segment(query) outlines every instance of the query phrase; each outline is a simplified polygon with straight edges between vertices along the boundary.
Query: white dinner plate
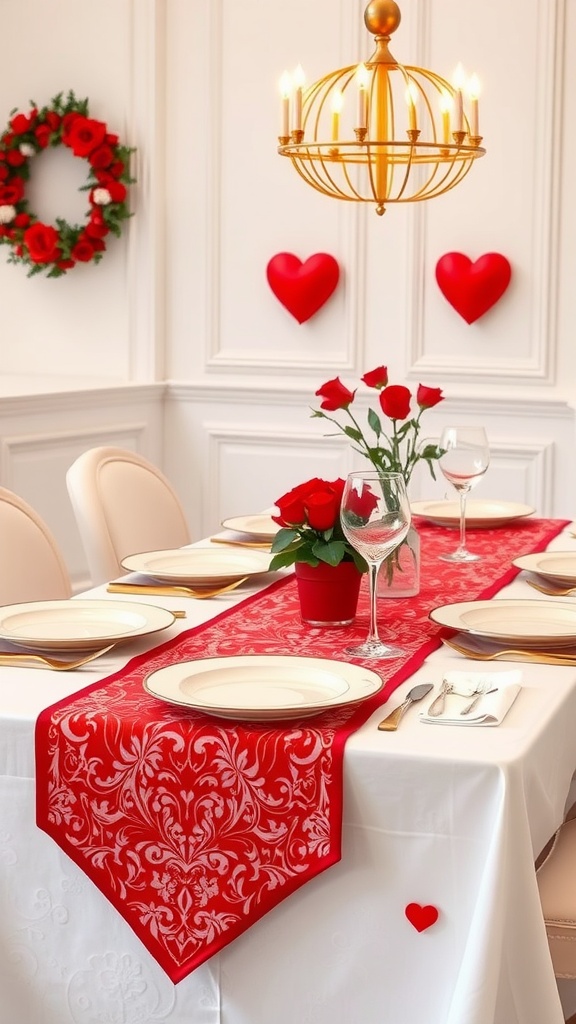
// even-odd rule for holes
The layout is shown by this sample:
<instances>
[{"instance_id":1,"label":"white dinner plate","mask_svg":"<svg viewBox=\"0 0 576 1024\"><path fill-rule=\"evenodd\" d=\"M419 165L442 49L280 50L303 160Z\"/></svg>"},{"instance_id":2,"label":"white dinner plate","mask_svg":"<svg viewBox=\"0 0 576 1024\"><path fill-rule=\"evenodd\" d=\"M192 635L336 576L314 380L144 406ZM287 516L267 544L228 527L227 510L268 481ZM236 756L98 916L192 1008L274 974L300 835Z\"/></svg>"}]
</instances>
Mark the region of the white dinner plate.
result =
<instances>
[{"instance_id":1,"label":"white dinner plate","mask_svg":"<svg viewBox=\"0 0 576 1024\"><path fill-rule=\"evenodd\" d=\"M57 650L91 650L107 644L123 642L165 629L175 621L172 612L156 606L126 601L73 599L14 604L0 607L0 638L30 649Z\"/></svg>"},{"instance_id":2,"label":"white dinner plate","mask_svg":"<svg viewBox=\"0 0 576 1024\"><path fill-rule=\"evenodd\" d=\"M482 500L466 500L466 525L470 528L491 528L506 525L512 521L532 515L535 509L527 505L500 501ZM454 528L458 528L460 517L460 509L459 502L441 501L420 501L411 503L412 514L425 518L436 525Z\"/></svg>"},{"instance_id":3,"label":"white dinner plate","mask_svg":"<svg viewBox=\"0 0 576 1024\"><path fill-rule=\"evenodd\" d=\"M576 641L576 604L572 602L529 600L498 599L491 601L460 602L437 607L430 612L429 618L440 625L492 639L511 641L523 647L543 646L552 647L568 646Z\"/></svg>"},{"instance_id":4,"label":"white dinner plate","mask_svg":"<svg viewBox=\"0 0 576 1024\"><path fill-rule=\"evenodd\" d=\"M278 524L273 521L270 515L260 514L259 515L241 516L229 518L222 521L222 527L251 536L256 540L267 541L272 541L279 529Z\"/></svg>"},{"instance_id":5,"label":"white dinner plate","mask_svg":"<svg viewBox=\"0 0 576 1024\"><path fill-rule=\"evenodd\" d=\"M228 583L246 576L267 572L271 557L269 552L211 547L203 547L161 550L134 554L123 559L121 564L127 570L142 573L150 577L166 582L188 584Z\"/></svg>"},{"instance_id":6,"label":"white dinner plate","mask_svg":"<svg viewBox=\"0 0 576 1024\"><path fill-rule=\"evenodd\" d=\"M143 684L146 691L164 701L225 718L255 721L286 719L313 715L332 708L361 701L375 693L382 687L383 681L375 672L348 663L322 659L281 656L256 655L205 659L173 664L149 674Z\"/></svg>"},{"instance_id":7,"label":"white dinner plate","mask_svg":"<svg viewBox=\"0 0 576 1024\"><path fill-rule=\"evenodd\" d=\"M514 559L512 563L516 567L536 573L555 582L566 584L567 586L576 585L576 552L553 551L527 555Z\"/></svg>"}]
</instances>

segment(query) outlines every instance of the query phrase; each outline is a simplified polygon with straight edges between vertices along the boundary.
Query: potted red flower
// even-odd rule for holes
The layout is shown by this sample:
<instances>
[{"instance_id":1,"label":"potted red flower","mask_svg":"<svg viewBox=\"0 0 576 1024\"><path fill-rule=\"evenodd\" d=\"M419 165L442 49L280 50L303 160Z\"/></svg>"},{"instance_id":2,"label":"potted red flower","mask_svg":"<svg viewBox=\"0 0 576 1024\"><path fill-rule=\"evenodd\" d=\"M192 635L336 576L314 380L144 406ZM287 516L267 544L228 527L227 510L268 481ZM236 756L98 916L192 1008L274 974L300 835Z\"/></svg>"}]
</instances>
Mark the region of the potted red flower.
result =
<instances>
[{"instance_id":1,"label":"potted red flower","mask_svg":"<svg viewBox=\"0 0 576 1024\"><path fill-rule=\"evenodd\" d=\"M367 570L367 564L346 539L340 526L340 508L345 481L341 479L329 482L315 477L297 486L275 501L278 512L271 517L280 527L271 547L273 557L269 568L273 570L294 565L299 594L302 618L308 624L327 626L347 625L352 622L356 613L361 577Z\"/></svg>"}]
</instances>

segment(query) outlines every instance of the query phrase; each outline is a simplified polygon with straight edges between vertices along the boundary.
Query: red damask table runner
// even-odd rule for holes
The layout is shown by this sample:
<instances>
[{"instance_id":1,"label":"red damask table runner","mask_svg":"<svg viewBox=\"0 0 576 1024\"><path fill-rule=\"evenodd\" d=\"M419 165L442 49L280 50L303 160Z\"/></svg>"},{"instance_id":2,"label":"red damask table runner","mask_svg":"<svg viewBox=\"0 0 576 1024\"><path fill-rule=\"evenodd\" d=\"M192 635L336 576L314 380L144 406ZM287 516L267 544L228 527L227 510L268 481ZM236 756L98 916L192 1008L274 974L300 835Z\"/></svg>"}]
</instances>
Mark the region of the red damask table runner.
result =
<instances>
[{"instance_id":1,"label":"red damask table runner","mask_svg":"<svg viewBox=\"0 0 576 1024\"><path fill-rule=\"evenodd\" d=\"M440 644L440 629L427 618L432 607L461 600L488 599L518 574L510 560L521 554L544 550L566 521L534 520L503 529L470 531L482 561L457 568L437 558L454 547L455 533L425 524L419 527L422 541L422 588L416 598L379 601L382 637L400 642L407 654L393 661L363 663L383 676L384 689L361 704L279 723L236 723L163 703L143 690L143 679L151 672L173 662L245 654L281 654L348 660L343 648L365 637L368 625L368 598L362 592L356 623L345 629L312 629L301 624L294 578L285 578L206 623L130 661L121 671L44 710L36 722L37 822L88 875L129 924L174 983L181 980L303 884L341 858L343 752L346 740Z\"/></svg>"}]
</instances>

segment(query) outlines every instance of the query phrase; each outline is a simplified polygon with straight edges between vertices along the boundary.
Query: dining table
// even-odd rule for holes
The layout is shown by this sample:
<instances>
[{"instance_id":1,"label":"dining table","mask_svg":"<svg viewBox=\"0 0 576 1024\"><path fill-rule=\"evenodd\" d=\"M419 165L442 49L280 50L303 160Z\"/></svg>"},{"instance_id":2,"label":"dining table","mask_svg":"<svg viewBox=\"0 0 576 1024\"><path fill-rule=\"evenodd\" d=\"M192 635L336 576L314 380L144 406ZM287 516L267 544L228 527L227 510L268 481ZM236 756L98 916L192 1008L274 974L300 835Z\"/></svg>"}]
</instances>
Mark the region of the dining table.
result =
<instances>
[{"instance_id":1,"label":"dining table","mask_svg":"<svg viewBox=\"0 0 576 1024\"><path fill-rule=\"evenodd\" d=\"M120 644L78 670L59 672L31 665L0 668L0 1024L272 1024L561 1024L573 994L569 984L559 991L550 959L535 870L535 859L563 820L576 768L576 664L550 665L530 660L486 663L465 657L441 642L447 632L435 624L422 658L409 661L400 683L347 738L343 748L341 846L330 865L291 890L240 933L176 979L77 861L37 822L39 773L55 769L49 758L39 758L37 727L50 710L94 692L104 718L109 691L98 687L162 649L256 604L267 593L277 602L292 583L290 571L253 575L235 589L203 601L179 595L125 597L129 601L185 613L165 629ZM429 682L433 698L449 673L487 673L491 681L514 670L520 687L516 698L496 727L427 721L428 699L407 708L396 730L378 730L378 724L405 700L412 687ZM527 572L510 567L490 602L508 599L556 602L531 588ZM307 629L308 654L317 638L338 660L347 642L347 630ZM574 524L564 519L551 531L548 551L576 552ZM409 602L378 600L380 630L384 637ZM422 542L433 558L450 531L425 523ZM122 600L102 585L71 599ZM473 591L475 565L447 569L451 574L466 573ZM92 761L77 754L74 772L94 770ZM287 736L303 723L279 722ZM487 530L469 531L469 546ZM222 531L219 540L234 540L236 535ZM233 731L233 718L217 725ZM496 546L502 531L490 530ZM194 546L212 547L208 537Z\"/></svg>"}]
</instances>

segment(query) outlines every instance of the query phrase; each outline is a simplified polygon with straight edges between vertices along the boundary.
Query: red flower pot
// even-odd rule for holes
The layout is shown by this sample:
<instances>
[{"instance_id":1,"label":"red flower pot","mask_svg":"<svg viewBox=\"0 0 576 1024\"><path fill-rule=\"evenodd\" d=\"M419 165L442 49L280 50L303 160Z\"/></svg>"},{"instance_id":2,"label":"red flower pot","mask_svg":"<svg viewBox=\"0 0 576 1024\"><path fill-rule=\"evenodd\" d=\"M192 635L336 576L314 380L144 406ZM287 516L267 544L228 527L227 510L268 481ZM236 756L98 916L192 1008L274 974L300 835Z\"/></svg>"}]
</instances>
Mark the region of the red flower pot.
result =
<instances>
[{"instance_id":1,"label":"red flower pot","mask_svg":"<svg viewBox=\"0 0 576 1024\"><path fill-rule=\"evenodd\" d=\"M321 562L315 567L302 563L296 563L295 568L302 620L305 624L323 627L336 627L350 625L355 618L362 575L353 562L342 562L335 567Z\"/></svg>"}]
</instances>

